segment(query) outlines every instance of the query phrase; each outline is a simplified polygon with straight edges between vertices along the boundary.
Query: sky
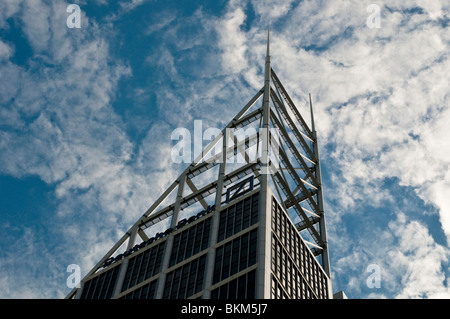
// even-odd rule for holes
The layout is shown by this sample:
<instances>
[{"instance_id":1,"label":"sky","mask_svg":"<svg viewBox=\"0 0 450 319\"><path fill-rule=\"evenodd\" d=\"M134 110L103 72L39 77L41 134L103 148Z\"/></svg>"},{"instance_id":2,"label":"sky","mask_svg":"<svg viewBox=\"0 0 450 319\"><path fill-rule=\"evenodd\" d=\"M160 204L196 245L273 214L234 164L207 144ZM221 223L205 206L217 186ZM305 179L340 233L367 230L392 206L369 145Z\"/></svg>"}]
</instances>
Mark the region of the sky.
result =
<instances>
[{"instance_id":1,"label":"sky","mask_svg":"<svg viewBox=\"0 0 450 319\"><path fill-rule=\"evenodd\" d=\"M446 0L365 1L357 0L244 0L188 1L160 0L84 1L0 0L0 298L64 298L71 290L67 285L68 265L76 264L85 275L94 265L180 174L184 166L171 161L171 132L180 127L192 130L195 120L201 120L204 128L223 128L263 85L267 25L271 28L271 60L273 68L305 118L309 118L307 95L311 93L319 142L333 286L333 292L342 290L351 298L450 298L450 141L449 137L450 109L449 79L450 69L450 2ZM80 7L79 29L72 23L70 3Z\"/></svg>"}]
</instances>

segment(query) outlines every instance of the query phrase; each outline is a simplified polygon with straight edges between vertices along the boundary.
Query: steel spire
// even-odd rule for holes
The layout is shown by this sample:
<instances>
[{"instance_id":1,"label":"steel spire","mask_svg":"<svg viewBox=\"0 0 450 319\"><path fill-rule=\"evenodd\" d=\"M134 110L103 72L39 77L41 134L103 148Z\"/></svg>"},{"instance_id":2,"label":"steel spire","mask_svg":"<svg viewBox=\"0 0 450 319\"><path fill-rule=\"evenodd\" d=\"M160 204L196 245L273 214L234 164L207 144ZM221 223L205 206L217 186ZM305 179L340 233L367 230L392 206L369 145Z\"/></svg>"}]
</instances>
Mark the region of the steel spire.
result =
<instances>
[{"instance_id":1,"label":"steel spire","mask_svg":"<svg viewBox=\"0 0 450 319\"><path fill-rule=\"evenodd\" d=\"M311 130L314 134L315 130L315 126L314 119L313 108L312 104L311 93L309 93L310 110L311 116Z\"/></svg>"}]
</instances>

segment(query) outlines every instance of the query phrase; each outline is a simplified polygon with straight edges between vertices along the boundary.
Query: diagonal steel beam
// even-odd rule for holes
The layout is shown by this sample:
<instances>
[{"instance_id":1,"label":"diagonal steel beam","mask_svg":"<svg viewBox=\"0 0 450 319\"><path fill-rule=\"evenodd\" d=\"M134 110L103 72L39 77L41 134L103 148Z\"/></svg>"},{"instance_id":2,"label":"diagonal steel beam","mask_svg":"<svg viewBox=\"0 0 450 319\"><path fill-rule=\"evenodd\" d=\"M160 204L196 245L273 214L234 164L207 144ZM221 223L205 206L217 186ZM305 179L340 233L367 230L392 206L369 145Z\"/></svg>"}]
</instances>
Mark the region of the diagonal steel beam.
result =
<instances>
[{"instance_id":1,"label":"diagonal steel beam","mask_svg":"<svg viewBox=\"0 0 450 319\"><path fill-rule=\"evenodd\" d=\"M311 222L303 209L299 204L294 201L294 208L299 217L301 217L305 223L306 227L306 228L319 246L323 247L325 244L320 235L314 227L314 226ZM294 198L294 196L290 190L288 185L287 184L282 178L278 171L274 175L274 176L277 180L288 198Z\"/></svg>"},{"instance_id":2,"label":"diagonal steel beam","mask_svg":"<svg viewBox=\"0 0 450 319\"><path fill-rule=\"evenodd\" d=\"M275 107L279 109L282 113L283 117L288 123L289 128L293 131L294 134L297 138L300 144L310 158L311 161L315 164L317 163L317 159L314 153L303 137L301 133L297 128L288 113L284 105L278 98L279 97L275 95L277 94L272 94L273 97L276 102Z\"/></svg>"},{"instance_id":3,"label":"diagonal steel beam","mask_svg":"<svg viewBox=\"0 0 450 319\"><path fill-rule=\"evenodd\" d=\"M205 198L211 194L216 190L217 186L217 181L214 181L203 187L196 192L190 194L184 197L181 201L181 208L184 208L196 202L201 198ZM253 172L254 167L258 168L260 165L259 161L256 163L250 163L241 167L226 175L225 175L223 184L226 186L240 178L249 174ZM152 222L152 220L156 219L159 221L168 217L172 216L173 212L174 204L173 204L145 218L141 218L140 223L141 227L147 224Z\"/></svg>"},{"instance_id":4,"label":"diagonal steel beam","mask_svg":"<svg viewBox=\"0 0 450 319\"><path fill-rule=\"evenodd\" d=\"M293 112L300 124L303 129L312 140L314 140L314 137L311 131L301 115L300 114L295 106L295 105L279 79L274 71L272 70L271 74L275 84L279 87L283 96L286 100L287 101L290 108Z\"/></svg>"},{"instance_id":5,"label":"diagonal steel beam","mask_svg":"<svg viewBox=\"0 0 450 319\"><path fill-rule=\"evenodd\" d=\"M289 173L291 177L293 177L297 185L301 187L302 193L306 195L309 202L317 215L321 215L322 213L318 205L305 185L292 166L287 158L286 154L282 151L280 151L280 155L281 155ZM295 196L292 197L295 198Z\"/></svg>"},{"instance_id":6,"label":"diagonal steel beam","mask_svg":"<svg viewBox=\"0 0 450 319\"><path fill-rule=\"evenodd\" d=\"M301 187L302 193L306 195L309 202L312 207L317 215L321 215L322 213L318 205L307 188L306 188L305 184L292 166L287 156L281 147L279 147L279 155L281 155L281 160L290 175L294 180L297 186ZM293 194L292 197L293 201L296 198Z\"/></svg>"},{"instance_id":7,"label":"diagonal steel beam","mask_svg":"<svg viewBox=\"0 0 450 319\"><path fill-rule=\"evenodd\" d=\"M190 179L219 164L222 159L222 151L208 159L204 162L192 168L187 172L187 175ZM254 144L258 142L259 134L258 132L249 137L247 141L243 141L236 143L238 144L227 147L226 154L228 159L235 155L234 152L235 148L242 149L243 147L246 148L253 146Z\"/></svg>"},{"instance_id":8,"label":"diagonal steel beam","mask_svg":"<svg viewBox=\"0 0 450 319\"><path fill-rule=\"evenodd\" d=\"M271 118L274 122L274 123L280 131L284 140L286 144L290 146L289 150L290 149L297 161L300 165L302 170L305 172L306 176L310 178L312 181L314 186L318 188L319 184L314 175L304 160L301 154L300 154L290 138L284 127L280 121L274 113L271 117Z\"/></svg>"},{"instance_id":9,"label":"diagonal steel beam","mask_svg":"<svg viewBox=\"0 0 450 319\"><path fill-rule=\"evenodd\" d=\"M193 193L198 192L198 190L195 185L190 178L186 178L186 182L189 187ZM208 208L208 205L205 200L201 197L199 197L199 200L203 208L206 209Z\"/></svg>"}]
</instances>

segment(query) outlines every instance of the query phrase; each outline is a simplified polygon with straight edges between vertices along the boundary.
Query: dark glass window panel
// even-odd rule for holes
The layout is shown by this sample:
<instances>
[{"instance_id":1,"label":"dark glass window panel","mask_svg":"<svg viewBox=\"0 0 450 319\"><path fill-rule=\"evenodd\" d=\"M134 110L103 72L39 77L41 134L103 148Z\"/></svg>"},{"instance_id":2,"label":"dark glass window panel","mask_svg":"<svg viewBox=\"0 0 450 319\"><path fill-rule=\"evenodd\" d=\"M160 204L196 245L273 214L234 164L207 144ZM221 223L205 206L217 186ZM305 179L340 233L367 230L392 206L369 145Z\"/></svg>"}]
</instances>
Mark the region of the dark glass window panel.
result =
<instances>
[{"instance_id":1,"label":"dark glass window panel","mask_svg":"<svg viewBox=\"0 0 450 319\"><path fill-rule=\"evenodd\" d=\"M138 275L140 268L143 255L142 253L135 257L135 263L131 277L130 282L130 287L131 287L135 286L137 281Z\"/></svg>"},{"instance_id":2,"label":"dark glass window panel","mask_svg":"<svg viewBox=\"0 0 450 319\"><path fill-rule=\"evenodd\" d=\"M203 255L203 256L199 258L199 264L198 268L196 285L195 292L196 293L202 290L205 268L206 259L206 255Z\"/></svg>"},{"instance_id":3,"label":"dark glass window panel","mask_svg":"<svg viewBox=\"0 0 450 319\"><path fill-rule=\"evenodd\" d=\"M211 299L218 299L219 295L219 288L214 289L211 293Z\"/></svg>"},{"instance_id":4,"label":"dark glass window panel","mask_svg":"<svg viewBox=\"0 0 450 319\"><path fill-rule=\"evenodd\" d=\"M113 272L111 271L107 271L106 274L105 281L103 285L102 289L100 293L100 298L107 298L107 293L109 285L111 281L111 276L112 278Z\"/></svg>"},{"instance_id":5,"label":"dark glass window panel","mask_svg":"<svg viewBox=\"0 0 450 319\"><path fill-rule=\"evenodd\" d=\"M171 289L170 298L171 299L176 299L179 291L179 286L181 277L182 269L183 268L179 268L174 271L174 273L173 280Z\"/></svg>"},{"instance_id":6,"label":"dark glass window panel","mask_svg":"<svg viewBox=\"0 0 450 319\"><path fill-rule=\"evenodd\" d=\"M216 249L215 263L213 277L213 285L221 280L221 272L222 268L223 256L224 246L221 246Z\"/></svg>"},{"instance_id":7,"label":"dark glass window panel","mask_svg":"<svg viewBox=\"0 0 450 319\"><path fill-rule=\"evenodd\" d=\"M257 230L253 230L250 234L250 241L249 258L248 265L250 266L256 263L257 245Z\"/></svg>"},{"instance_id":8,"label":"dark glass window panel","mask_svg":"<svg viewBox=\"0 0 450 319\"><path fill-rule=\"evenodd\" d=\"M256 295L256 284L255 280L256 272L255 270L252 271L226 283L215 289L211 293L211 299L254 299Z\"/></svg>"},{"instance_id":9,"label":"dark glass window panel","mask_svg":"<svg viewBox=\"0 0 450 319\"><path fill-rule=\"evenodd\" d=\"M248 273L247 286L247 299L254 299L255 297L255 278L256 274L255 271L250 271L252 272Z\"/></svg>"},{"instance_id":10,"label":"dark glass window panel","mask_svg":"<svg viewBox=\"0 0 450 319\"><path fill-rule=\"evenodd\" d=\"M173 242L171 255L170 259L169 266L173 266L176 262L177 257L179 249L181 236L182 235L178 234L174 236Z\"/></svg>"},{"instance_id":11,"label":"dark glass window panel","mask_svg":"<svg viewBox=\"0 0 450 319\"><path fill-rule=\"evenodd\" d=\"M241 245L240 258L240 262L239 269L240 271L246 268L247 268L248 260L248 254L249 238L248 234L249 233L245 234L241 237Z\"/></svg>"},{"instance_id":12,"label":"dark glass window panel","mask_svg":"<svg viewBox=\"0 0 450 319\"><path fill-rule=\"evenodd\" d=\"M188 235L186 251L184 258L185 259L186 259L192 256L192 254L194 246L194 241L195 235L197 228L202 228L203 225L201 224L197 224L189 229L188 232L189 232Z\"/></svg>"},{"instance_id":13,"label":"dark glass window panel","mask_svg":"<svg viewBox=\"0 0 450 319\"><path fill-rule=\"evenodd\" d=\"M211 222L211 218L210 218L206 220L205 219L204 226L202 242L202 250L204 250L208 247L209 243L210 230Z\"/></svg>"},{"instance_id":14,"label":"dark glass window panel","mask_svg":"<svg viewBox=\"0 0 450 319\"><path fill-rule=\"evenodd\" d=\"M245 299L246 297L246 287L247 289L246 280L246 275L245 275L238 277L238 293L237 298L240 299Z\"/></svg>"},{"instance_id":15,"label":"dark glass window panel","mask_svg":"<svg viewBox=\"0 0 450 319\"><path fill-rule=\"evenodd\" d=\"M140 299L145 299L149 298L147 296L149 290L149 286L148 284L144 286L141 289Z\"/></svg>"},{"instance_id":16,"label":"dark glass window panel","mask_svg":"<svg viewBox=\"0 0 450 319\"><path fill-rule=\"evenodd\" d=\"M241 231L242 229L243 215L243 211L239 209L240 210L236 210L235 215L234 225L233 234L235 234Z\"/></svg>"},{"instance_id":17,"label":"dark glass window panel","mask_svg":"<svg viewBox=\"0 0 450 319\"><path fill-rule=\"evenodd\" d=\"M251 222L250 216L250 212L249 205L244 205L243 210L243 214L242 229L248 228L250 225L250 220ZM248 202L248 199L245 200Z\"/></svg>"},{"instance_id":18,"label":"dark glass window panel","mask_svg":"<svg viewBox=\"0 0 450 319\"><path fill-rule=\"evenodd\" d=\"M197 270L198 270L198 259L194 259L190 264L190 270L188 282L187 291L187 296L190 296L194 294L195 290Z\"/></svg>"},{"instance_id":19,"label":"dark glass window panel","mask_svg":"<svg viewBox=\"0 0 450 319\"><path fill-rule=\"evenodd\" d=\"M153 299L155 298L157 281L155 280L133 291L132 291L125 295L120 298L127 299Z\"/></svg>"},{"instance_id":20,"label":"dark glass window panel","mask_svg":"<svg viewBox=\"0 0 450 319\"><path fill-rule=\"evenodd\" d=\"M175 235L174 240L173 247L170 259L169 265L172 266L194 255L207 248L209 243L210 228L211 218L209 218L185 230L181 233Z\"/></svg>"},{"instance_id":21,"label":"dark glass window panel","mask_svg":"<svg viewBox=\"0 0 450 319\"><path fill-rule=\"evenodd\" d=\"M228 300L229 299L236 299L237 291L237 279L233 279L229 284Z\"/></svg>"},{"instance_id":22,"label":"dark glass window panel","mask_svg":"<svg viewBox=\"0 0 450 319\"><path fill-rule=\"evenodd\" d=\"M112 271L112 275L106 292L106 297L107 299L111 298L115 288L116 283L120 268L116 266L111 270L109 271Z\"/></svg>"},{"instance_id":23,"label":"dark glass window panel","mask_svg":"<svg viewBox=\"0 0 450 319\"><path fill-rule=\"evenodd\" d=\"M239 269L239 265L240 245L240 238L238 238L233 241L232 252L231 263L231 267L230 274L231 276L237 273Z\"/></svg>"},{"instance_id":24,"label":"dark glass window panel","mask_svg":"<svg viewBox=\"0 0 450 319\"><path fill-rule=\"evenodd\" d=\"M178 263L184 260L184 256L186 248L188 231L185 231L181 233L180 245L178 255L176 261L176 263Z\"/></svg>"},{"instance_id":25,"label":"dark glass window panel","mask_svg":"<svg viewBox=\"0 0 450 319\"><path fill-rule=\"evenodd\" d=\"M194 255L201 251L204 228L205 223L200 223L196 228L195 235L194 239L193 250L192 254ZM209 218L208 221L210 220Z\"/></svg>"},{"instance_id":26,"label":"dark glass window panel","mask_svg":"<svg viewBox=\"0 0 450 319\"><path fill-rule=\"evenodd\" d=\"M228 277L229 275L231 258L232 246L232 242L227 242L229 243L225 244L223 259L222 269L221 280L222 280Z\"/></svg>"},{"instance_id":27,"label":"dark glass window panel","mask_svg":"<svg viewBox=\"0 0 450 319\"><path fill-rule=\"evenodd\" d=\"M122 291L129 289L154 275L159 272L159 270L164 249L165 242L164 242L147 250L143 253L137 255L137 256L130 258L127 268L124 280L122 287Z\"/></svg>"},{"instance_id":28,"label":"dark glass window panel","mask_svg":"<svg viewBox=\"0 0 450 319\"><path fill-rule=\"evenodd\" d=\"M179 291L178 296L179 299L183 299L185 298L188 280L189 273L190 269L189 269L190 264L186 264L188 265L183 266Z\"/></svg>"},{"instance_id":29,"label":"dark glass window panel","mask_svg":"<svg viewBox=\"0 0 450 319\"><path fill-rule=\"evenodd\" d=\"M147 295L147 299L155 299L156 295L156 293L157 281L153 281L153 282L149 284L149 291Z\"/></svg>"},{"instance_id":30,"label":"dark glass window panel","mask_svg":"<svg viewBox=\"0 0 450 319\"><path fill-rule=\"evenodd\" d=\"M174 272L171 272L167 274L165 284L163 296L163 299L168 299L171 291L172 282L173 280Z\"/></svg>"},{"instance_id":31,"label":"dark glass window panel","mask_svg":"<svg viewBox=\"0 0 450 319\"><path fill-rule=\"evenodd\" d=\"M225 239L225 230L226 221L228 210L223 210L225 211L221 211L220 216L219 223L218 238L218 242L219 242Z\"/></svg>"},{"instance_id":32,"label":"dark glass window panel","mask_svg":"<svg viewBox=\"0 0 450 319\"><path fill-rule=\"evenodd\" d=\"M87 282L86 282L83 287L83 290L81 294L80 299L86 299L86 298L88 294L89 289L92 282L92 280L91 280Z\"/></svg>"},{"instance_id":33,"label":"dark glass window panel","mask_svg":"<svg viewBox=\"0 0 450 319\"><path fill-rule=\"evenodd\" d=\"M158 250L156 257L155 265L153 270L153 274L151 275L155 275L160 272L160 268L161 268L163 253L164 255L165 242L157 246L157 250Z\"/></svg>"},{"instance_id":34,"label":"dark glass window panel","mask_svg":"<svg viewBox=\"0 0 450 319\"><path fill-rule=\"evenodd\" d=\"M140 288L136 290L135 290L133 295L133 299L140 299L141 294L141 290L143 289Z\"/></svg>"},{"instance_id":35,"label":"dark glass window panel","mask_svg":"<svg viewBox=\"0 0 450 319\"><path fill-rule=\"evenodd\" d=\"M152 277L154 272L155 264L153 261L154 259L156 262L157 251L158 253L158 248L156 247L152 247L154 248L149 249L149 253L148 257L149 261L146 269L145 272L144 280Z\"/></svg>"},{"instance_id":36,"label":"dark glass window panel","mask_svg":"<svg viewBox=\"0 0 450 319\"><path fill-rule=\"evenodd\" d=\"M219 224L218 238L218 242L219 242L243 230L254 224L258 221L258 193L241 201L240 201L224 210L220 213Z\"/></svg>"},{"instance_id":37,"label":"dark glass window panel","mask_svg":"<svg viewBox=\"0 0 450 319\"><path fill-rule=\"evenodd\" d=\"M221 286L220 285L219 292L219 299L227 299L228 295L228 284L226 284Z\"/></svg>"},{"instance_id":38,"label":"dark glass window panel","mask_svg":"<svg viewBox=\"0 0 450 319\"><path fill-rule=\"evenodd\" d=\"M251 223L252 225L256 223L258 221L258 217L259 199L259 194L256 194L252 196L252 206L251 219Z\"/></svg>"},{"instance_id":39,"label":"dark glass window panel","mask_svg":"<svg viewBox=\"0 0 450 319\"><path fill-rule=\"evenodd\" d=\"M100 299L111 298L116 282L117 278L118 271L120 267L116 266L101 274L95 277L84 284L82 293L80 299Z\"/></svg>"},{"instance_id":40,"label":"dark glass window panel","mask_svg":"<svg viewBox=\"0 0 450 319\"><path fill-rule=\"evenodd\" d=\"M234 207L231 207L228 209L228 213L226 225L226 238L231 237L229 236L233 235L234 227L234 222L235 212Z\"/></svg>"},{"instance_id":41,"label":"dark glass window panel","mask_svg":"<svg viewBox=\"0 0 450 319\"><path fill-rule=\"evenodd\" d=\"M150 250L146 250L143 254L143 257L141 267L137 281L139 283L145 280L145 276L147 269L147 268L149 261Z\"/></svg>"},{"instance_id":42,"label":"dark glass window panel","mask_svg":"<svg viewBox=\"0 0 450 319\"><path fill-rule=\"evenodd\" d=\"M127 269L125 275L124 281L122 287L122 291L123 291L129 288L129 284L132 272L134 267L135 259L136 258L131 258L128 263Z\"/></svg>"},{"instance_id":43,"label":"dark glass window panel","mask_svg":"<svg viewBox=\"0 0 450 319\"><path fill-rule=\"evenodd\" d=\"M106 276L105 277L105 273L101 274L103 275L98 276L98 279L95 291L94 292L93 299L99 299L100 297L100 293L103 286L104 281Z\"/></svg>"},{"instance_id":44,"label":"dark glass window panel","mask_svg":"<svg viewBox=\"0 0 450 319\"><path fill-rule=\"evenodd\" d=\"M203 289L203 283L205 268L206 258L206 254L178 268L167 274L165 287L164 288L163 298L166 299L187 298L199 292Z\"/></svg>"},{"instance_id":45,"label":"dark glass window panel","mask_svg":"<svg viewBox=\"0 0 450 319\"><path fill-rule=\"evenodd\" d=\"M191 262L191 270L189 274L188 286L187 291L187 295L188 297L194 294L195 292L195 285L197 281L198 260L199 259L196 259Z\"/></svg>"}]
</instances>

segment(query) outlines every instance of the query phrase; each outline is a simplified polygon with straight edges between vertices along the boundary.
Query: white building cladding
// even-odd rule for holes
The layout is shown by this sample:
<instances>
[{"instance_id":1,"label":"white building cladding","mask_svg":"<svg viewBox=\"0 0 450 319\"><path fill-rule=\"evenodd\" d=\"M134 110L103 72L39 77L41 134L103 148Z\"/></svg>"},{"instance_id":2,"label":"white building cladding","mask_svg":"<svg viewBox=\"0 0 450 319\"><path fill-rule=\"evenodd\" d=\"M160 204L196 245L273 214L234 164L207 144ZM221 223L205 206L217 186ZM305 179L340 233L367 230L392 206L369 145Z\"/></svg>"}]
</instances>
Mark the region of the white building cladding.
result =
<instances>
[{"instance_id":1,"label":"white building cladding","mask_svg":"<svg viewBox=\"0 0 450 319\"><path fill-rule=\"evenodd\" d=\"M189 298L220 299L289 299L332 298L331 283L318 147L310 97L311 129L306 123L271 67L268 37L264 85L236 116L164 193L124 235L82 280L80 288L72 290L67 298L95 299L102 298L181 299ZM164 220L170 221L166 230L154 234L154 225ZM253 128L253 134L242 137L234 133L241 128Z\"/></svg>"}]
</instances>

